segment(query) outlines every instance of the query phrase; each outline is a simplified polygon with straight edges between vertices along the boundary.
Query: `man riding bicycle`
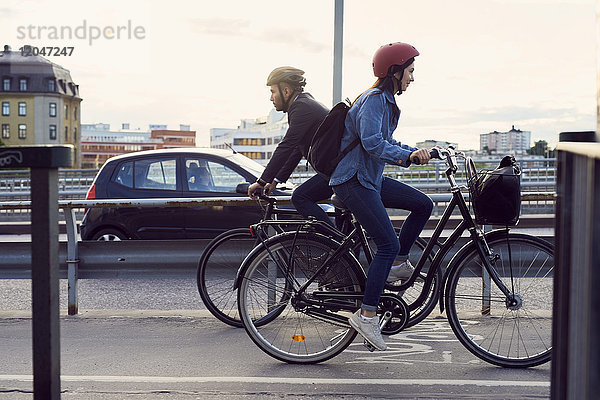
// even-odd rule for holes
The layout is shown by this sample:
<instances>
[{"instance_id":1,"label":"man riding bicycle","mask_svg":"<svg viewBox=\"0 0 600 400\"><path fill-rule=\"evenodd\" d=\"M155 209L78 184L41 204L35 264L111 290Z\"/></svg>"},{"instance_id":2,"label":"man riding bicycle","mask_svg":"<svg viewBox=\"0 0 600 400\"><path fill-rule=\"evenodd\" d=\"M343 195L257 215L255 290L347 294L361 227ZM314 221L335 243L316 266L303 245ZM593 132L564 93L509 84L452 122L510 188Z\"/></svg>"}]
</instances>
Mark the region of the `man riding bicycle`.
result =
<instances>
[{"instance_id":1,"label":"man riding bicycle","mask_svg":"<svg viewBox=\"0 0 600 400\"><path fill-rule=\"evenodd\" d=\"M248 195L253 199L258 194L270 195L278 184L287 180L303 156L307 156L311 141L318 127L330 110L315 99L311 94L303 91L307 81L304 77L304 71L290 66L283 66L274 69L269 75L266 83L270 88L271 95L270 99L277 111L282 111L288 114L288 120L289 128L274 152L261 177L248 188ZM299 213L307 218L311 216L331 224L326 212L316 203L330 198L333 193L326 178L317 174L295 189L292 195L292 202Z\"/></svg>"}]
</instances>

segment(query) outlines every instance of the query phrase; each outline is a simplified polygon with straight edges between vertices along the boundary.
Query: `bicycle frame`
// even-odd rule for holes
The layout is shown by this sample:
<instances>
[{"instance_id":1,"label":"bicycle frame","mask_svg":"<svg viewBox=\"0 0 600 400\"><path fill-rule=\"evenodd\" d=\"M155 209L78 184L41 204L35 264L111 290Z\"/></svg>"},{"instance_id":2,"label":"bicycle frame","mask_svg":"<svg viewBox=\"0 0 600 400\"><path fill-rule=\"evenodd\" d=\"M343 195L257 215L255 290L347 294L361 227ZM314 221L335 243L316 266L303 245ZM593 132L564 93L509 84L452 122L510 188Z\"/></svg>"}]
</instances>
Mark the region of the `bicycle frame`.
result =
<instances>
[{"instance_id":1,"label":"bicycle frame","mask_svg":"<svg viewBox=\"0 0 600 400\"><path fill-rule=\"evenodd\" d=\"M462 250L474 243L481 259L490 277L507 298L511 298L511 292L503 283L491 263L493 255L485 240L485 236L476 225L467 205L460 186L456 182L455 175L457 168L456 159L457 155L452 149L448 149L446 158L448 165L445 174L450 184L452 197L425 248L415 268L415 273L405 282L400 285L395 286L393 290L403 291L412 286L423 268L429 255L435 246L441 247L435 254L425 279L424 287L413 306L419 307L427 298L427 294L431 287L435 273L441 266L442 262L447 254L456 244L464 231L469 230L471 238L456 254L460 254ZM457 207L462 217L461 221L444 242L440 244L439 239L452 214ZM442 283L439 287L440 293L440 311L444 310L443 296L449 271L446 270Z\"/></svg>"},{"instance_id":2,"label":"bicycle frame","mask_svg":"<svg viewBox=\"0 0 600 400\"><path fill-rule=\"evenodd\" d=\"M303 293L314 281L317 276L328 268L332 261L344 253L351 252L360 246L365 250L369 263L372 259L372 254L368 244L366 234L360 223L352 218L353 230L346 235L328 224L314 219L306 220L273 220L263 221L251 227L253 232L275 262L276 266L286 278L292 279L298 289L294 289L296 293ZM425 248L416 266L413 275L405 282L397 286L386 285L387 289L399 292L403 292L414 284L435 246L441 247L435 254L425 279L424 285L419 296L412 306L417 307L423 304L427 297L437 271L448 252L455 246L459 239L467 229L470 233L470 240L456 254L474 243L482 261L492 280L507 297L511 299L511 292L502 281L492 265L493 255L487 244L485 237L474 221L461 191L461 187L456 183L455 174L458 168L456 162L457 155L452 149L448 149L446 159L448 167L445 173L451 188L452 197ZM329 236L339 242L339 246L301 287L289 271L293 254L289 253L287 261L272 253L265 241L268 235L260 233L265 226L278 225L283 223L290 226L297 225L297 232L314 230L318 232ZM443 243L439 241L441 234L457 206L463 219ZM443 312L443 294L448 275L447 270L440 286L440 307ZM335 298L354 299L359 294L349 292L336 294ZM238 288L243 278L240 267L234 288ZM315 300L307 300L307 304L318 305ZM384 294L385 298L392 297L401 298L401 296Z\"/></svg>"}]
</instances>

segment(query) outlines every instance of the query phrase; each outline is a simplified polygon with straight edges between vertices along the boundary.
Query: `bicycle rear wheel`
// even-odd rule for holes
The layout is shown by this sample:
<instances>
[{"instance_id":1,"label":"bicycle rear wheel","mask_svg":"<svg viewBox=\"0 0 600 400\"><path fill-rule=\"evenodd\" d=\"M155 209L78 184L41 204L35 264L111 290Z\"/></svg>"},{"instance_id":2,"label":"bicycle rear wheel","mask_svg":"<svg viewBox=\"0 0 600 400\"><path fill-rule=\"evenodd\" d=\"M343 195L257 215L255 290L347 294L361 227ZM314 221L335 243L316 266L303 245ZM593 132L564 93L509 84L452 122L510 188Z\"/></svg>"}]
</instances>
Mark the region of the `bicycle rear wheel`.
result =
<instances>
[{"instance_id":1,"label":"bicycle rear wheel","mask_svg":"<svg viewBox=\"0 0 600 400\"><path fill-rule=\"evenodd\" d=\"M216 318L229 325L236 327L242 327L242 323L238 313L237 300L237 294L233 287L238 270L244 259L256 245L256 240L247 228L241 228L227 231L213 239L207 246L201 256L197 272L197 284L199 293L206 307Z\"/></svg>"},{"instance_id":2,"label":"bicycle rear wheel","mask_svg":"<svg viewBox=\"0 0 600 400\"><path fill-rule=\"evenodd\" d=\"M258 347L274 358L290 363L317 363L331 358L343 351L355 338L356 333L346 322L352 311L359 308L365 281L364 272L355 257L349 253L337 257L324 272L316 276L314 282L300 295L297 290L312 277L329 256L339 247L339 243L327 237L313 233L280 234L269 239L263 249L255 252L244 264L243 279L238 291L238 302L241 318L248 334ZM360 295L355 299L332 299L326 297L328 293L356 293Z\"/></svg>"},{"instance_id":3,"label":"bicycle rear wheel","mask_svg":"<svg viewBox=\"0 0 600 400\"><path fill-rule=\"evenodd\" d=\"M503 294L494 282L486 277L487 272L474 246L462 256L450 273L446 288L445 298L449 323L460 342L471 352L485 361L499 366L520 368L536 366L550 360L552 348L552 321L554 254L553 247L542 239L528 235L503 232L491 233L488 245L497 258L492 264L500 278L512 294L508 297Z\"/></svg>"}]
</instances>

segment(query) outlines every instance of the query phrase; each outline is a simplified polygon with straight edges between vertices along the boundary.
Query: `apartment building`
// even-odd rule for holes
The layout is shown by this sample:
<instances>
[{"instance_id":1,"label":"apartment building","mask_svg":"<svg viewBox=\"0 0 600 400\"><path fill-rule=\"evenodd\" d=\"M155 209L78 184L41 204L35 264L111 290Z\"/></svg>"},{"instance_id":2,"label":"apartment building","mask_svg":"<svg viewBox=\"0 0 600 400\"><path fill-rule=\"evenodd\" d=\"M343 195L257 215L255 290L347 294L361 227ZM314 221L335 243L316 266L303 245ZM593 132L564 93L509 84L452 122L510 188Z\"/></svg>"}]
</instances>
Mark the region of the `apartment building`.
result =
<instances>
[{"instance_id":1,"label":"apartment building","mask_svg":"<svg viewBox=\"0 0 600 400\"><path fill-rule=\"evenodd\" d=\"M480 135L480 150L486 150L492 153L503 154L501 153L524 154L531 148L531 132L517 129L513 125L510 131L504 132L492 131L494 132L485 133Z\"/></svg>"},{"instance_id":2,"label":"apartment building","mask_svg":"<svg viewBox=\"0 0 600 400\"><path fill-rule=\"evenodd\" d=\"M0 54L0 102L1 106L0 119L0 138L6 146L62 144L72 144L75 148L73 167L79 167L81 163L79 151L81 125L80 120L82 100L79 93L79 86L72 80L69 70L42 57L20 50L14 51L6 44Z\"/></svg>"}]
</instances>

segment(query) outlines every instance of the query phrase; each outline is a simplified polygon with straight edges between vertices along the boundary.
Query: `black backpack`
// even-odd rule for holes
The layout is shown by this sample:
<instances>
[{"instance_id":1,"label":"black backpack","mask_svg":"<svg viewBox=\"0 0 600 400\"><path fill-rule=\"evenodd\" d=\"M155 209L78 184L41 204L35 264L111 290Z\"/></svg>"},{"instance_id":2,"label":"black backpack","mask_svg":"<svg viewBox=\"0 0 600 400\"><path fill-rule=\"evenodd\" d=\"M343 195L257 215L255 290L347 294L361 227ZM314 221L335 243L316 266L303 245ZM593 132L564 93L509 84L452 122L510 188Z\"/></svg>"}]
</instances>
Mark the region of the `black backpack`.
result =
<instances>
[{"instance_id":1,"label":"black backpack","mask_svg":"<svg viewBox=\"0 0 600 400\"><path fill-rule=\"evenodd\" d=\"M361 142L358 137L344 149L340 151L341 141L345 128L345 118L350 108L349 101L345 100L349 103L344 102L340 102L333 107L319 126L312 139L308 154L307 159L315 171L328 177L331 176L340 161L355 147Z\"/></svg>"}]
</instances>

